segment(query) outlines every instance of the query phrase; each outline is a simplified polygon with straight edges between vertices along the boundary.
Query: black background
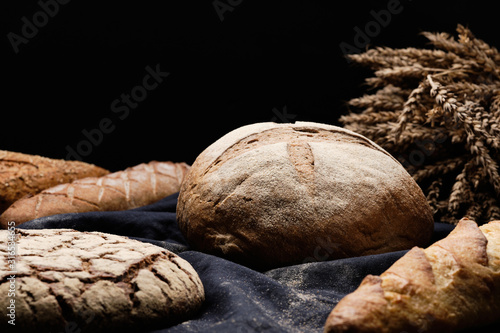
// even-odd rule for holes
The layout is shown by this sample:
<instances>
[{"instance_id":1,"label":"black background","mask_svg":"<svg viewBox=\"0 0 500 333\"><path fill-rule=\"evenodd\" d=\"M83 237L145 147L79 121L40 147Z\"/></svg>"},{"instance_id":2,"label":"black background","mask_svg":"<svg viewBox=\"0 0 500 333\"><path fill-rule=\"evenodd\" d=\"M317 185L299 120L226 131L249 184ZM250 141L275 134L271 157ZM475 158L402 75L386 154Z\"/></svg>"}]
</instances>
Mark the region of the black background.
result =
<instances>
[{"instance_id":1,"label":"black background","mask_svg":"<svg viewBox=\"0 0 500 333\"><path fill-rule=\"evenodd\" d=\"M276 111L289 113L288 121L313 121L337 124L339 116L348 112L344 102L365 92L363 80L369 72L348 64L339 45L343 42L354 45L355 27L362 29L375 18L370 13L386 9L389 1L356 1L346 2L307 0L268 1L234 0L220 0L219 3L232 4L231 11L224 11L222 21L214 6L214 1L165 1L99 2L74 0L59 6L58 11L26 44L20 44L16 54L7 34L22 35L23 16L33 23L33 16L42 9L37 1L17 0L2 4L1 16L2 40L2 105L0 129L0 149L11 150L57 158L67 158L67 146L75 149L85 138L81 131L96 129L103 118L109 118L115 127L113 131L103 135L99 144L93 145L83 160L115 171L150 160L166 160L192 162L204 148L230 130L249 123L273 120ZM476 36L495 46L500 45L497 12L492 1L438 1L400 0L401 13L392 15L389 23L370 39L370 46L427 47L427 41L418 33L424 31L443 31L454 34L458 23L468 26ZM171 74L122 120L111 109L111 103L142 83L146 66L157 67Z\"/></svg>"}]
</instances>

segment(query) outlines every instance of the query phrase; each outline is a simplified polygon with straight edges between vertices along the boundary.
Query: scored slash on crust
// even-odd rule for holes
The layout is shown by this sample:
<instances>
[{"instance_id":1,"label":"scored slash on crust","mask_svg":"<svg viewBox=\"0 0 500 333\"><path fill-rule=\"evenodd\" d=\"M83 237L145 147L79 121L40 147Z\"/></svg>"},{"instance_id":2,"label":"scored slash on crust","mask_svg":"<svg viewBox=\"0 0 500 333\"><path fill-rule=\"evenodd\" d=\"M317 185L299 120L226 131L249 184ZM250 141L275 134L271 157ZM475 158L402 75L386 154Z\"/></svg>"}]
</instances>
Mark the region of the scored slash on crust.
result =
<instances>
[{"instance_id":1,"label":"scored slash on crust","mask_svg":"<svg viewBox=\"0 0 500 333\"><path fill-rule=\"evenodd\" d=\"M314 167L314 155L309 143L307 142L299 142L295 143L287 143L287 150L290 160L294 166L296 170L301 183L307 186L309 192L314 192L314 180L315 176Z\"/></svg>"},{"instance_id":2,"label":"scored slash on crust","mask_svg":"<svg viewBox=\"0 0 500 333\"><path fill-rule=\"evenodd\" d=\"M71 182L51 187L32 197L26 197L17 201L0 216L0 222L4 224L6 220L14 220L19 224L36 218L58 214L69 213L77 213L93 211L115 211L131 209L150 204L178 191L184 177L190 166L184 163L162 162L152 161L147 164L141 164L101 177L88 177Z\"/></svg>"}]
</instances>

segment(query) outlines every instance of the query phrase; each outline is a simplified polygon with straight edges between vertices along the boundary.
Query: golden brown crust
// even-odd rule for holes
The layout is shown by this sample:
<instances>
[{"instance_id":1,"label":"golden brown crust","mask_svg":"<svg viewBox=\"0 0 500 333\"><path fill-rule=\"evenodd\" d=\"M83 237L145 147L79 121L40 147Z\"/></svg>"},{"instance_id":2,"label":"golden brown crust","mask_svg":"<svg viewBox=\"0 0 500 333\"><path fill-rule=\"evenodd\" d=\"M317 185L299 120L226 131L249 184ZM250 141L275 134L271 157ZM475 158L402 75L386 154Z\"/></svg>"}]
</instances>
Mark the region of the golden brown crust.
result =
<instances>
[{"instance_id":1,"label":"golden brown crust","mask_svg":"<svg viewBox=\"0 0 500 333\"><path fill-rule=\"evenodd\" d=\"M68 161L60 159L53 159L36 155L32 155L15 152L0 150L0 214L16 201L27 195L34 195L45 189L56 185L70 182L74 180L89 177L99 177L109 173L109 171L97 166L83 162L77 161Z\"/></svg>"},{"instance_id":2,"label":"golden brown crust","mask_svg":"<svg viewBox=\"0 0 500 333\"><path fill-rule=\"evenodd\" d=\"M227 134L205 149L196 159L181 188L177 208L178 225L190 244L198 250L213 253L256 268L262 269L298 263L318 257L318 248L324 250L323 243L329 243L327 250L328 260L407 249L415 245L426 246L430 240L434 224L430 208L421 190L404 168L388 153L363 136L336 126L306 122L291 124L259 123L241 127Z\"/></svg>"},{"instance_id":3,"label":"golden brown crust","mask_svg":"<svg viewBox=\"0 0 500 333\"><path fill-rule=\"evenodd\" d=\"M343 298L331 312L325 324L325 332L452 332L463 329L495 322L500 312L500 221L493 221L480 227L472 220L462 219L454 230L445 238L433 244L425 250L415 247L388 269L379 277L366 277L356 291Z\"/></svg>"},{"instance_id":4,"label":"golden brown crust","mask_svg":"<svg viewBox=\"0 0 500 333\"><path fill-rule=\"evenodd\" d=\"M68 183L49 188L34 196L21 199L16 202L0 216L0 224L5 228L8 221L15 221L17 225L36 218L58 214L97 211L117 211L135 208L153 203L167 196L178 192L182 181L189 168L186 163L161 162L153 161L147 164L142 164L100 177L90 177L81 179Z\"/></svg>"}]
</instances>

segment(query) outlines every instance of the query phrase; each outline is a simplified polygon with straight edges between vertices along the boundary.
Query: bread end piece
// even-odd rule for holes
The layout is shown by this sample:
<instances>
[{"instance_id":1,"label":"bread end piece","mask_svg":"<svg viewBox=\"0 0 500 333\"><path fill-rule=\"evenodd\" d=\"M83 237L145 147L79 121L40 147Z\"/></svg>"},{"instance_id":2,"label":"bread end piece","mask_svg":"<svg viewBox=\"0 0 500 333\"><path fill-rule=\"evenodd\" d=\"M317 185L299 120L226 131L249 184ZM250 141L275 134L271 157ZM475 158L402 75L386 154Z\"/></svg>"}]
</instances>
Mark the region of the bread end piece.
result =
<instances>
[{"instance_id":1,"label":"bread end piece","mask_svg":"<svg viewBox=\"0 0 500 333\"><path fill-rule=\"evenodd\" d=\"M324 329L325 333L336 332L452 332L462 329L476 327L493 323L499 320L500 306L500 221L493 221L480 227L473 221L464 218L448 236L425 249L415 247L397 261L379 277L367 276L356 290L342 299L328 316Z\"/></svg>"}]
</instances>

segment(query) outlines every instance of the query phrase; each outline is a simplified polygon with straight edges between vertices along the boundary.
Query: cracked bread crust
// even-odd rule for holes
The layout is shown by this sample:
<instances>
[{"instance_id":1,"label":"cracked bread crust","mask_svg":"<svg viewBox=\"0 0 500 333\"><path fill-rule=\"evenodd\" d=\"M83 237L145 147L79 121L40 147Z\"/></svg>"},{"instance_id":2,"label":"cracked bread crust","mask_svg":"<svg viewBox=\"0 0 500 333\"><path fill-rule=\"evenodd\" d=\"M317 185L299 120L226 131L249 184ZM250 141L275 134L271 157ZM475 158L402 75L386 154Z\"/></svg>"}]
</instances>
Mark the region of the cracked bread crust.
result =
<instances>
[{"instance_id":1,"label":"cracked bread crust","mask_svg":"<svg viewBox=\"0 0 500 333\"><path fill-rule=\"evenodd\" d=\"M113 331L123 329L152 328L176 323L191 318L200 307L204 299L204 289L197 273L188 262L173 253L154 245L133 240L125 237L97 232L82 232L66 229L24 230L16 229L18 237L15 282L16 328L22 331L32 330L38 332L63 331L67 328L76 326L84 332ZM9 294L11 270L7 265L7 247L8 231L0 230L0 308L6 309L11 298L5 296ZM0 328L8 326L7 320L1 320Z\"/></svg>"},{"instance_id":2,"label":"cracked bread crust","mask_svg":"<svg viewBox=\"0 0 500 333\"><path fill-rule=\"evenodd\" d=\"M44 190L36 195L18 200L0 216L0 226L6 228L8 221L15 221L17 225L36 218L58 214L69 213L77 213L93 211L117 211L131 209L151 204L167 196L178 192L184 177L190 167L185 163L164 162L152 161L146 164L144 163L100 177L89 177L76 180L70 183L61 184Z\"/></svg>"},{"instance_id":3,"label":"cracked bread crust","mask_svg":"<svg viewBox=\"0 0 500 333\"><path fill-rule=\"evenodd\" d=\"M399 162L383 149L365 137L336 126L307 122L298 122L293 124L259 123L241 127L227 134L208 147L197 157L181 187L177 209L179 227L192 247L199 250L220 255L253 267L262 269L298 263L315 256L323 238L331 239L335 246L328 250L328 259L335 259L400 250L428 244L433 230L432 212L421 190Z\"/></svg>"},{"instance_id":4,"label":"cracked bread crust","mask_svg":"<svg viewBox=\"0 0 500 333\"><path fill-rule=\"evenodd\" d=\"M106 175L109 171L94 165L79 161L68 161L60 159L53 159L36 155L32 155L15 152L0 150L0 214L16 201L27 195L34 195L47 188L86 177L98 177Z\"/></svg>"}]
</instances>

